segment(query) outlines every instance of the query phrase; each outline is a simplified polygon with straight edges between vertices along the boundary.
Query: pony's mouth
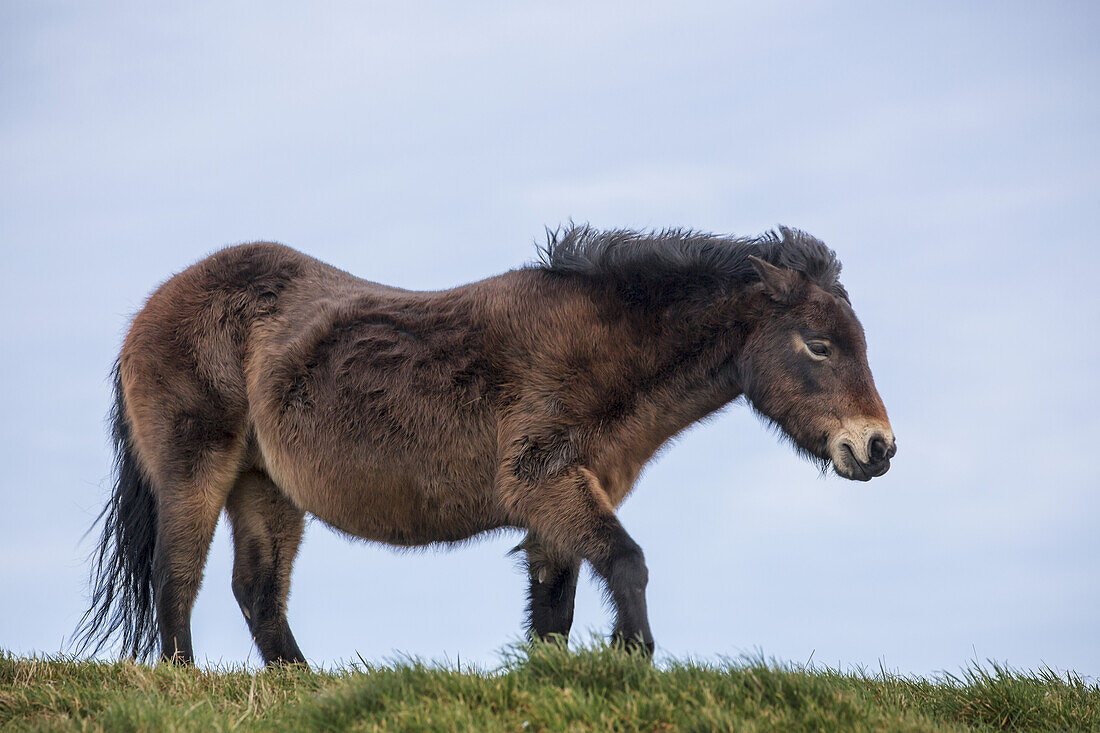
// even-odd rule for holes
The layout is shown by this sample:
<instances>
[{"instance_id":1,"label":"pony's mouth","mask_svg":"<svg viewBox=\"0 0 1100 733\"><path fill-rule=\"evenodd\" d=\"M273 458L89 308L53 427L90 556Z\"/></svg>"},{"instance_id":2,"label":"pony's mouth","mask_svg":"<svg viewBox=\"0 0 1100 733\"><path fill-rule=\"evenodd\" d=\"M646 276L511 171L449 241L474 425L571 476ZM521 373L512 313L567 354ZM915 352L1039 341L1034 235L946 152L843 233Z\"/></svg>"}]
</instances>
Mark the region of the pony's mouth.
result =
<instances>
[{"instance_id":1,"label":"pony's mouth","mask_svg":"<svg viewBox=\"0 0 1100 733\"><path fill-rule=\"evenodd\" d=\"M833 456L833 464L835 472L842 477L850 480L867 481L884 474L890 469L890 458L884 458L875 462L864 462L859 459L851 445L845 441L841 443L839 452Z\"/></svg>"},{"instance_id":2,"label":"pony's mouth","mask_svg":"<svg viewBox=\"0 0 1100 733\"><path fill-rule=\"evenodd\" d=\"M890 461L896 452L896 442L889 425L869 420L858 420L842 425L828 440L828 453L837 474L846 479L862 481L867 481L886 473L890 467Z\"/></svg>"}]
</instances>

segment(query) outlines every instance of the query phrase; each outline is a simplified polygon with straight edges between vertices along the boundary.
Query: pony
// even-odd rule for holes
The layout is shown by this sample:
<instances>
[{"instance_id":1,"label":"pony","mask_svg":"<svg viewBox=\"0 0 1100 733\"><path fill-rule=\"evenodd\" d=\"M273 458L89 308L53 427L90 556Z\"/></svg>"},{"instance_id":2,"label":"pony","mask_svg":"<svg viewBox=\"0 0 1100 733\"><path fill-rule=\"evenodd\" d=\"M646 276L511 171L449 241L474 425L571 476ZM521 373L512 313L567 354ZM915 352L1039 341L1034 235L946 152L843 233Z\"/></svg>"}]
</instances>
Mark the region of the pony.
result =
<instances>
[{"instance_id":1,"label":"pony","mask_svg":"<svg viewBox=\"0 0 1100 733\"><path fill-rule=\"evenodd\" d=\"M516 270L448 290L420 293L363 280L278 243L251 243L225 248L170 278L156 290L133 320L115 367L112 423L117 479L100 517L102 536L93 559L91 604L76 639L95 652L117 637L124 653L145 660L158 648L163 659L193 664L190 615L219 515L227 513L234 544L233 592L265 664L306 662L285 617L291 572L307 513L351 537L402 547L455 543L498 528L518 528L529 582L527 620L530 638L568 640L580 565L586 561L605 585L615 613L613 640L646 655L655 648L646 612L647 570L642 552L615 515L645 465L675 434L740 397L781 430L801 453L845 478L866 481L887 472L897 444L867 362L865 334L838 279L841 266L832 250L808 234L788 228L745 239L686 231L601 231L585 225L549 232L536 261Z\"/></svg>"}]
</instances>

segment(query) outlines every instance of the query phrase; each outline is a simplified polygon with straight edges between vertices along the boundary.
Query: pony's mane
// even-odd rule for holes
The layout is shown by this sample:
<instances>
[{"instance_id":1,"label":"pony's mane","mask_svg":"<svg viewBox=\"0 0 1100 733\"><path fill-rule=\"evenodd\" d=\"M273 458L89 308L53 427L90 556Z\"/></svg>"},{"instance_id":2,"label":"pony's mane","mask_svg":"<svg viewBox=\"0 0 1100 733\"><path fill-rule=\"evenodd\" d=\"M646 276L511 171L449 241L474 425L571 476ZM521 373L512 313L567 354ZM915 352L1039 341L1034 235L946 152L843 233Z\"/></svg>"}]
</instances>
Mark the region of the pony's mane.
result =
<instances>
[{"instance_id":1,"label":"pony's mane","mask_svg":"<svg viewBox=\"0 0 1100 733\"><path fill-rule=\"evenodd\" d=\"M552 274L577 276L614 282L631 288L672 286L690 283L739 287L760 280L748 256L755 256L774 265L795 270L826 291L848 301L848 294L838 279L842 267L834 252L819 240L800 230L782 227L755 237L727 237L681 229L668 229L650 232L620 229L601 231L586 225L572 225L567 229L548 230L546 243L539 247L539 262L534 266Z\"/></svg>"}]
</instances>

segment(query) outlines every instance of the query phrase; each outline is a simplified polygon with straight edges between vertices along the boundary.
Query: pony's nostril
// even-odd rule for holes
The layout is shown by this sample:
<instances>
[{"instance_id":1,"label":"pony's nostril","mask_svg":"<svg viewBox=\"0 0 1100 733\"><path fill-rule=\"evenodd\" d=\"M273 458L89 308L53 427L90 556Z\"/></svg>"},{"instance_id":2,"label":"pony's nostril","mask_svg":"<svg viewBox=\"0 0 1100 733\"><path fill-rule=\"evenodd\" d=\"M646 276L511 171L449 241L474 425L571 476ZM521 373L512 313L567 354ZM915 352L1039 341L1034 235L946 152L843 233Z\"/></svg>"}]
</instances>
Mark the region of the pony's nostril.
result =
<instances>
[{"instance_id":1,"label":"pony's nostril","mask_svg":"<svg viewBox=\"0 0 1100 733\"><path fill-rule=\"evenodd\" d=\"M868 447L868 455L871 463L877 463L887 458L888 448L886 441L880 436L876 435L871 440Z\"/></svg>"}]
</instances>

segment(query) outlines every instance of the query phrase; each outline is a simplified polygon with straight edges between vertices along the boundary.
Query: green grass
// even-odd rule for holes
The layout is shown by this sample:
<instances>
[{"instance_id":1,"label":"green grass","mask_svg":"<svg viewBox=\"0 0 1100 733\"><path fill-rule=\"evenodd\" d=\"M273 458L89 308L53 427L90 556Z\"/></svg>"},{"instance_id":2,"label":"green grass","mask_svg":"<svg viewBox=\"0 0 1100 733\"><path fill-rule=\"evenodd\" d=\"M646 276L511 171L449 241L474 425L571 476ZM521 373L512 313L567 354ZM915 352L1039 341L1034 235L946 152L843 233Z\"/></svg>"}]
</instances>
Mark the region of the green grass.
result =
<instances>
[{"instance_id":1,"label":"green grass","mask_svg":"<svg viewBox=\"0 0 1100 733\"><path fill-rule=\"evenodd\" d=\"M0 730L216 731L223 730L309 731L314 730L536 731L897 730L1100 730L1100 687L1072 675L973 666L961 675L933 679L851 673L744 659L715 666L663 661L655 667L620 651L594 644L575 653L544 645L508 651L499 670L461 670L409 661L387 666L366 665L321 672L293 667L256 672L240 669L208 670L43 658L19 658L0 652Z\"/></svg>"}]
</instances>

